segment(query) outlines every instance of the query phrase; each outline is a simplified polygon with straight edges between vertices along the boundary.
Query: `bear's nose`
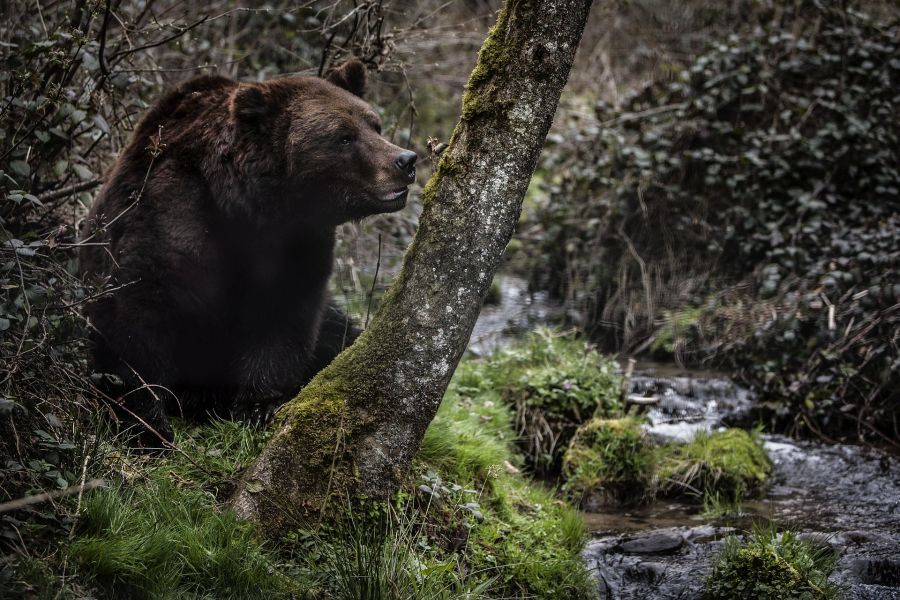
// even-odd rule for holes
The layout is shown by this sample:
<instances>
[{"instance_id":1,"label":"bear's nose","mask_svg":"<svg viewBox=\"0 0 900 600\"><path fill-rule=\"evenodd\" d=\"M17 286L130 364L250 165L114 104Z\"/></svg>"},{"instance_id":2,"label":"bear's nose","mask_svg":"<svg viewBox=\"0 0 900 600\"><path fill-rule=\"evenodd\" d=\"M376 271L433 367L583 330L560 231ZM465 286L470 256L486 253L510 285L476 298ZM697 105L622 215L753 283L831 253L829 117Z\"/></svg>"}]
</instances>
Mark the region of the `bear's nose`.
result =
<instances>
[{"instance_id":1,"label":"bear's nose","mask_svg":"<svg viewBox=\"0 0 900 600\"><path fill-rule=\"evenodd\" d=\"M395 165L406 174L409 179L414 179L416 170L415 163L417 159L417 155L414 151L404 150L398 157L395 162Z\"/></svg>"}]
</instances>

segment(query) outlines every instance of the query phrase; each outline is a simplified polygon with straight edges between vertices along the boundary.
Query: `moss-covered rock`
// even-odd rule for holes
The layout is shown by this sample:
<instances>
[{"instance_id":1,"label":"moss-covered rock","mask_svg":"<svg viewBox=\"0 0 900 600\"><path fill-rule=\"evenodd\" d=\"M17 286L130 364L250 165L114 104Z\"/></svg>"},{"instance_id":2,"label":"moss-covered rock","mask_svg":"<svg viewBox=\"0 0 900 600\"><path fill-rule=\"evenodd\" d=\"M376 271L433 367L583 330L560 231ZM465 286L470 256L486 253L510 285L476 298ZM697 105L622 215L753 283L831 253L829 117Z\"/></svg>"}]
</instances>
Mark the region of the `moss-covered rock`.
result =
<instances>
[{"instance_id":1,"label":"moss-covered rock","mask_svg":"<svg viewBox=\"0 0 900 600\"><path fill-rule=\"evenodd\" d=\"M653 498L655 492L656 454L652 443L642 429L638 420L631 418L615 419L594 419L581 426L577 431L563 459L563 475L567 478L563 488L568 497L586 509L593 510L605 504L624 504L639 503Z\"/></svg>"},{"instance_id":2,"label":"moss-covered rock","mask_svg":"<svg viewBox=\"0 0 900 600\"><path fill-rule=\"evenodd\" d=\"M729 429L721 432L699 433L688 444L671 444L661 448L659 475L662 492L669 494L684 494L707 498L711 497L737 501L746 495L756 493L762 489L772 471L773 466L757 436L740 429Z\"/></svg>"},{"instance_id":3,"label":"moss-covered rock","mask_svg":"<svg viewBox=\"0 0 900 600\"><path fill-rule=\"evenodd\" d=\"M713 572L707 580L703 600L827 600L838 597L837 590L826 579L835 566L835 553L829 548L819 546L807 541L800 540L790 532L779 534L773 530L756 531L744 544L735 536L726 539L725 549L716 561Z\"/></svg>"}]
</instances>

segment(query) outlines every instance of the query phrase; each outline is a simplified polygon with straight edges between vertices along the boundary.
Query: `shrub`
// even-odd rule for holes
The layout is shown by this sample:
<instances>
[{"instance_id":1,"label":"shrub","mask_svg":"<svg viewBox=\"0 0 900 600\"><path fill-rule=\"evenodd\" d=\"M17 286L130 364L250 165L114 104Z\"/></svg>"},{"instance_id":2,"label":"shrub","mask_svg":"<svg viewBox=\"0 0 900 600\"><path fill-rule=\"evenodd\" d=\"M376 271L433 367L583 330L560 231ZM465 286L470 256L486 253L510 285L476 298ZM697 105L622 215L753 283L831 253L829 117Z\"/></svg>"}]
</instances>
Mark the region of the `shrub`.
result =
<instances>
[{"instance_id":1,"label":"shrub","mask_svg":"<svg viewBox=\"0 0 900 600\"><path fill-rule=\"evenodd\" d=\"M627 97L617 109L598 106L597 125L576 131L557 150L545 170L558 174L534 219L545 232L534 282L566 299L590 335L609 348L635 350L650 347L660 325L676 322L679 314L701 312L693 327L675 327L679 340L660 339L655 349L677 351L686 358L711 358L740 369L742 377L762 390L767 401L791 401L785 419L801 427L869 438L882 433L899 437L893 409L899 401L900 350L894 335L900 321L896 233L900 225L900 130L896 125L900 71L897 21L876 22L839 3L803 1L757 16L768 25L717 42L682 71L677 81L656 83Z\"/></svg>"},{"instance_id":2,"label":"shrub","mask_svg":"<svg viewBox=\"0 0 900 600\"><path fill-rule=\"evenodd\" d=\"M826 580L836 564L837 557L833 549L800 539L792 532L779 533L773 528L756 530L743 545L736 536L726 537L725 548L716 561L713 572L707 580L703 597L707 600L826 600L838 597L838 590Z\"/></svg>"},{"instance_id":3,"label":"shrub","mask_svg":"<svg viewBox=\"0 0 900 600\"><path fill-rule=\"evenodd\" d=\"M663 492L693 495L709 500L724 499L737 502L745 495L760 491L763 487L772 471L773 467L759 440L754 436L741 429L729 429L724 431L711 433L700 432L688 444L672 444L662 447L659 470L660 484Z\"/></svg>"},{"instance_id":4,"label":"shrub","mask_svg":"<svg viewBox=\"0 0 900 600\"><path fill-rule=\"evenodd\" d=\"M589 509L608 503L639 503L653 498L655 494L656 457L653 445L641 428L639 420L630 418L616 419L594 419L582 425L576 432L563 460L563 474L566 480L562 490L574 501Z\"/></svg>"}]
</instances>

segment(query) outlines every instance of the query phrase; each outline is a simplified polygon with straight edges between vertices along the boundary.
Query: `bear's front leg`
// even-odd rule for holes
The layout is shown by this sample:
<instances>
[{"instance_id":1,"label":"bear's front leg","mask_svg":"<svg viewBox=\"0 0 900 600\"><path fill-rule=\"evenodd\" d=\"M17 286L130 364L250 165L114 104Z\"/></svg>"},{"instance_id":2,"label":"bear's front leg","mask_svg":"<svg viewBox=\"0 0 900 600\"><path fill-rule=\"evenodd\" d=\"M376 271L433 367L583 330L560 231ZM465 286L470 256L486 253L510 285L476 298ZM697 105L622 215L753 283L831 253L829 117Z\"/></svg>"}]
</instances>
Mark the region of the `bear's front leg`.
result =
<instances>
[{"instance_id":1,"label":"bear's front leg","mask_svg":"<svg viewBox=\"0 0 900 600\"><path fill-rule=\"evenodd\" d=\"M265 423L279 407L292 398L300 389L305 382L304 378L312 353L312 345L309 340L299 340L286 335L267 340L244 352L238 361L237 370L239 386L230 411L232 418L256 424Z\"/></svg>"},{"instance_id":2,"label":"bear's front leg","mask_svg":"<svg viewBox=\"0 0 900 600\"><path fill-rule=\"evenodd\" d=\"M174 440L174 433L166 416L165 397L171 393L171 378L176 369L172 361L176 346L169 323L160 323L154 320L152 311L144 312L141 319L126 319L123 315L130 315L127 295L121 294L118 298L104 297L89 308L92 326L93 365L97 387L112 400L111 409L127 431L136 435L136 442L140 447L149 448L163 447Z\"/></svg>"}]
</instances>

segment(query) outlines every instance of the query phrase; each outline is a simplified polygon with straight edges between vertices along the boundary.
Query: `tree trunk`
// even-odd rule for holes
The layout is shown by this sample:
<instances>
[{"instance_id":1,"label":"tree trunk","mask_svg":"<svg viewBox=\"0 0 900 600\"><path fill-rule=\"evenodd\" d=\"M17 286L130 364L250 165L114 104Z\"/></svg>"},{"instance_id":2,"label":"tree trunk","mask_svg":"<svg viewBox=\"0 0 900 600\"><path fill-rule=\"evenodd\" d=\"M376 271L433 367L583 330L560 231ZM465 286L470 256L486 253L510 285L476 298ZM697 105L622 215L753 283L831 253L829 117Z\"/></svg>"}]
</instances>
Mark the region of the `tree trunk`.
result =
<instances>
[{"instance_id":1,"label":"tree trunk","mask_svg":"<svg viewBox=\"0 0 900 600\"><path fill-rule=\"evenodd\" d=\"M406 254L402 268L367 331L277 414L274 436L245 475L232 502L241 516L258 522L271 536L318 516L333 502L339 507L360 496L385 500L397 490L436 412L454 370L465 349L489 286L519 217L523 200L581 37L591 0L507 0L482 48L464 94L462 116L423 194L424 208L414 240Z\"/></svg>"}]
</instances>

